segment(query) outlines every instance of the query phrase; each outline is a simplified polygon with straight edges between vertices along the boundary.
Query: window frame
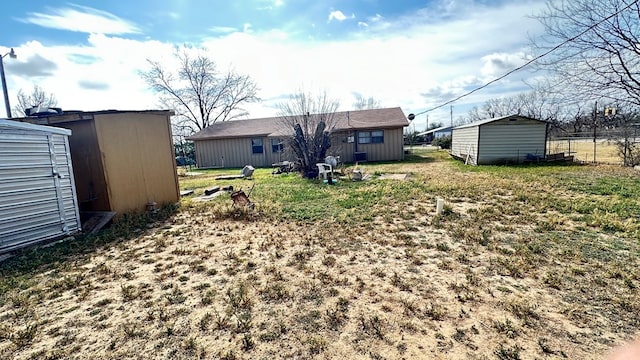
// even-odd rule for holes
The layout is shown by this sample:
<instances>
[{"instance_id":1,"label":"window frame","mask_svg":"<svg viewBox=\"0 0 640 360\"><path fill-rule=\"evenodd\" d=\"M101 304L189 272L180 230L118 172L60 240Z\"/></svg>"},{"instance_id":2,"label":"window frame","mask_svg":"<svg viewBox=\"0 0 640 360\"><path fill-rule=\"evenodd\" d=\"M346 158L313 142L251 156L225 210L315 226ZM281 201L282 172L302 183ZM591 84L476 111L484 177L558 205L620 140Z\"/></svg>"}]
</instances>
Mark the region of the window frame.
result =
<instances>
[{"instance_id":1,"label":"window frame","mask_svg":"<svg viewBox=\"0 0 640 360\"><path fill-rule=\"evenodd\" d=\"M264 152L264 142L262 138L251 138L252 155L253 154L263 154ZM259 149L260 151L258 152L257 150ZM257 144L259 141L259 145Z\"/></svg>"},{"instance_id":2,"label":"window frame","mask_svg":"<svg viewBox=\"0 0 640 360\"><path fill-rule=\"evenodd\" d=\"M375 131L371 131L371 143L374 144L383 144L384 142L384 130L373 130ZM375 133L379 133L379 135L375 135Z\"/></svg>"},{"instance_id":3,"label":"window frame","mask_svg":"<svg viewBox=\"0 0 640 360\"><path fill-rule=\"evenodd\" d=\"M358 131L358 144L384 144L384 130L368 130L366 131Z\"/></svg>"},{"instance_id":4,"label":"window frame","mask_svg":"<svg viewBox=\"0 0 640 360\"><path fill-rule=\"evenodd\" d=\"M273 153L280 153L284 152L284 144L282 140L280 139L276 139L272 138L271 141L272 154ZM275 141L275 145L274 143Z\"/></svg>"}]
</instances>

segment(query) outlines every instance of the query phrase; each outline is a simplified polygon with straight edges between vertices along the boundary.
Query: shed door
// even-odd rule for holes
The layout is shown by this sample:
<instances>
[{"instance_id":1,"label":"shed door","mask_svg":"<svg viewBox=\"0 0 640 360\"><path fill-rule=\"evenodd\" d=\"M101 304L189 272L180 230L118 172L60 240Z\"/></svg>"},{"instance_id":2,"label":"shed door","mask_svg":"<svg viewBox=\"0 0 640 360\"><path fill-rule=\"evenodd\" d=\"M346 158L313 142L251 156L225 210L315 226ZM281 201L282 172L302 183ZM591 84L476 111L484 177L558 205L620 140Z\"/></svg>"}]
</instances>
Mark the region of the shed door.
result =
<instances>
[{"instance_id":1,"label":"shed door","mask_svg":"<svg viewBox=\"0 0 640 360\"><path fill-rule=\"evenodd\" d=\"M79 230L79 217L77 211L77 205L70 167L70 158L66 149L66 137L38 132L12 131L3 130L0 134L0 252L31 244L40 241L56 238Z\"/></svg>"}]
</instances>

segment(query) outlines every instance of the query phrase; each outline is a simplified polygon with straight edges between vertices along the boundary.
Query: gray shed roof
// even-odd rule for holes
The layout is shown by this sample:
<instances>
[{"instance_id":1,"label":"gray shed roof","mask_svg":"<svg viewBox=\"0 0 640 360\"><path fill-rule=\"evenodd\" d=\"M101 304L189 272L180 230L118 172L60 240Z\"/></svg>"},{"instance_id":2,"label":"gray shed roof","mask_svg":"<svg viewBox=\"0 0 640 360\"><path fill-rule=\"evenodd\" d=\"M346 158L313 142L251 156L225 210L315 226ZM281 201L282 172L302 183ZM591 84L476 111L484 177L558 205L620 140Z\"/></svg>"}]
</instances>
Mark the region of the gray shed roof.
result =
<instances>
[{"instance_id":1,"label":"gray shed roof","mask_svg":"<svg viewBox=\"0 0 640 360\"><path fill-rule=\"evenodd\" d=\"M290 135L286 129L283 129L283 121L281 117L270 117L266 118L261 118L220 122L214 124L189 137L188 140L200 140L222 138L247 137L256 136L285 136ZM394 128L408 126L409 122L400 107L365 110L336 112L334 115L335 126L334 131L354 129Z\"/></svg>"},{"instance_id":2,"label":"gray shed roof","mask_svg":"<svg viewBox=\"0 0 640 360\"><path fill-rule=\"evenodd\" d=\"M453 130L474 127L502 120L512 118L525 119L537 121L544 123L546 123L545 121L515 114L511 114L513 115L509 115L495 118L485 119L477 121L471 123L458 126L453 128Z\"/></svg>"},{"instance_id":3,"label":"gray shed roof","mask_svg":"<svg viewBox=\"0 0 640 360\"><path fill-rule=\"evenodd\" d=\"M0 128L7 128L23 130L39 131L48 133L66 135L71 135L71 130L55 127L50 126L38 125L16 121L0 119Z\"/></svg>"},{"instance_id":4,"label":"gray shed roof","mask_svg":"<svg viewBox=\"0 0 640 360\"><path fill-rule=\"evenodd\" d=\"M444 126L436 128L423 132L417 134L418 136L422 136L437 132L445 131L449 131L450 130L454 127L451 126Z\"/></svg>"}]
</instances>

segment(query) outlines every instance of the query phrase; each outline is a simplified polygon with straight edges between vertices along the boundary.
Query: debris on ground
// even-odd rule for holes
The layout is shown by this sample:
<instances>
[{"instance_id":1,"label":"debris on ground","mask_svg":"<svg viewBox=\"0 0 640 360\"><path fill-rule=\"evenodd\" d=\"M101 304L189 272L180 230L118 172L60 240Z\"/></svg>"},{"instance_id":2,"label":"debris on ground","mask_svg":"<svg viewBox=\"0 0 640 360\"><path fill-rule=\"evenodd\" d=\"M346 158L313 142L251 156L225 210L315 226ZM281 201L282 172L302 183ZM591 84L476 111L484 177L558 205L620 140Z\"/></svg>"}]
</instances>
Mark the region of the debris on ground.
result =
<instances>
[{"instance_id":1,"label":"debris on ground","mask_svg":"<svg viewBox=\"0 0 640 360\"><path fill-rule=\"evenodd\" d=\"M197 201L208 201L212 199L216 198L224 194L228 194L233 192L234 187L230 185L228 186L215 186L208 188L204 190L204 195L202 196L194 197L193 199Z\"/></svg>"},{"instance_id":2,"label":"debris on ground","mask_svg":"<svg viewBox=\"0 0 640 360\"><path fill-rule=\"evenodd\" d=\"M400 174L384 174L380 175L379 179L384 180L390 179L393 180L409 180L409 175L407 174L402 173Z\"/></svg>"},{"instance_id":3,"label":"debris on ground","mask_svg":"<svg viewBox=\"0 0 640 360\"><path fill-rule=\"evenodd\" d=\"M255 169L252 165L245 165L238 175L221 175L214 178L216 180L231 180L236 179L251 178Z\"/></svg>"},{"instance_id":4,"label":"debris on ground","mask_svg":"<svg viewBox=\"0 0 640 360\"><path fill-rule=\"evenodd\" d=\"M184 190L180 191L180 195L181 197L186 196L192 195L194 192L193 188L188 190Z\"/></svg>"},{"instance_id":5,"label":"debris on ground","mask_svg":"<svg viewBox=\"0 0 640 360\"><path fill-rule=\"evenodd\" d=\"M294 163L290 161L284 161L272 164L272 167L276 168L272 171L273 175L286 173L287 174L293 171L294 171L295 163Z\"/></svg>"},{"instance_id":6,"label":"debris on ground","mask_svg":"<svg viewBox=\"0 0 640 360\"><path fill-rule=\"evenodd\" d=\"M216 186L212 187L204 190L204 194L208 196L209 195L211 195L220 191L224 191L231 192L233 191L233 186L229 185L230 186L222 186L224 187Z\"/></svg>"},{"instance_id":7,"label":"debris on ground","mask_svg":"<svg viewBox=\"0 0 640 360\"><path fill-rule=\"evenodd\" d=\"M254 203L250 201L249 197L255 185L255 184L250 188L248 193L245 193L242 189L235 191L231 192L231 196L234 206L239 207L246 207L250 209L254 209L255 205Z\"/></svg>"},{"instance_id":8,"label":"debris on ground","mask_svg":"<svg viewBox=\"0 0 640 360\"><path fill-rule=\"evenodd\" d=\"M366 180L368 177L368 173L367 175L364 167L359 167L357 162L355 166L349 175L350 179L354 181L359 181Z\"/></svg>"}]
</instances>

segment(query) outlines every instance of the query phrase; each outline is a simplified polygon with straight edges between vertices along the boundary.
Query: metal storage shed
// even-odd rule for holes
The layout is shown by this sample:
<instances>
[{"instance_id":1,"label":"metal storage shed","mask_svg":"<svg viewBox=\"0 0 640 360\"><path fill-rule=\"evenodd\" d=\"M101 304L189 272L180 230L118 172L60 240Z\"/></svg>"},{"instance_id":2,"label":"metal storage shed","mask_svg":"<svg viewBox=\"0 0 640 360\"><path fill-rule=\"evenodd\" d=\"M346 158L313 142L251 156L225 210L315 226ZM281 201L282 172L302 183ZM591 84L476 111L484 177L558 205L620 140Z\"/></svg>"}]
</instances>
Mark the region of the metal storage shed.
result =
<instances>
[{"instance_id":1,"label":"metal storage shed","mask_svg":"<svg viewBox=\"0 0 640 360\"><path fill-rule=\"evenodd\" d=\"M68 139L71 134L70 130L30 124L7 120L0 120L0 253L11 251L29 245L70 235L80 231L81 227Z\"/></svg>"},{"instance_id":2,"label":"metal storage shed","mask_svg":"<svg viewBox=\"0 0 640 360\"><path fill-rule=\"evenodd\" d=\"M531 154L544 157L546 152L547 123L543 121L518 115L511 115L497 118L482 120L453 128L452 133L451 155L473 165L520 163L526 159L527 154Z\"/></svg>"}]
</instances>

